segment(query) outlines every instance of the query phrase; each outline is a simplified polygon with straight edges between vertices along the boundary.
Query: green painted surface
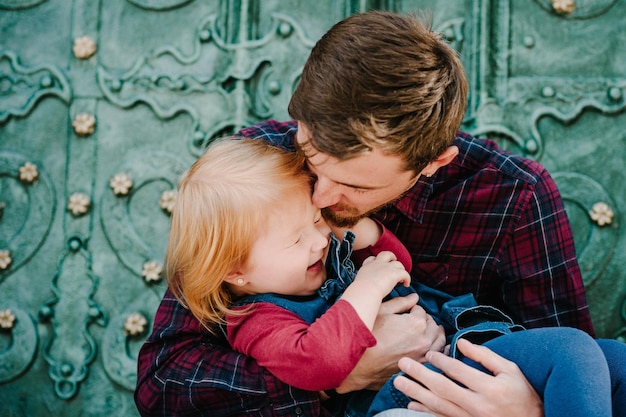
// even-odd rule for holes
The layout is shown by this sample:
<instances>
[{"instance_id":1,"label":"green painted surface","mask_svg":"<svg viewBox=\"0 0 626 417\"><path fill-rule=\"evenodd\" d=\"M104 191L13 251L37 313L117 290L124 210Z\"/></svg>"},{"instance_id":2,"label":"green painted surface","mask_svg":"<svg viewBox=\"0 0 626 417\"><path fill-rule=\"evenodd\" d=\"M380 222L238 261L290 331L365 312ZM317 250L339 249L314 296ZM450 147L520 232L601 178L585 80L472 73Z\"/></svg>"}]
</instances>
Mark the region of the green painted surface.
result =
<instances>
[{"instance_id":1,"label":"green painted surface","mask_svg":"<svg viewBox=\"0 0 626 417\"><path fill-rule=\"evenodd\" d=\"M626 132L626 53L626 3L615 0L572 0L574 8L567 13L555 10L550 0L281 1L175 0L0 0L0 252L0 267L9 255L11 263L0 271L0 312L10 310L14 326L0 331L0 415L5 416L137 416L131 396L135 381L135 359L164 289L164 282L149 280L152 262L161 263L168 235L167 197L177 178L212 138L267 118L287 119L286 106L311 45L335 22L352 13L373 8L410 12L421 8L433 10L434 26L460 51L472 85L465 129L498 140L504 147L545 163L560 185L573 226L595 324L601 337L626 337L626 234L621 224L621 209L626 206ZM93 56L77 58L72 50L74 39L89 36L97 46ZM72 126L79 113L95 116L92 133L78 134ZM109 181L119 174L130 183L127 191L116 194ZM594 221L590 215L595 203L605 203L598 213L611 214L609 223Z\"/></svg>"}]
</instances>

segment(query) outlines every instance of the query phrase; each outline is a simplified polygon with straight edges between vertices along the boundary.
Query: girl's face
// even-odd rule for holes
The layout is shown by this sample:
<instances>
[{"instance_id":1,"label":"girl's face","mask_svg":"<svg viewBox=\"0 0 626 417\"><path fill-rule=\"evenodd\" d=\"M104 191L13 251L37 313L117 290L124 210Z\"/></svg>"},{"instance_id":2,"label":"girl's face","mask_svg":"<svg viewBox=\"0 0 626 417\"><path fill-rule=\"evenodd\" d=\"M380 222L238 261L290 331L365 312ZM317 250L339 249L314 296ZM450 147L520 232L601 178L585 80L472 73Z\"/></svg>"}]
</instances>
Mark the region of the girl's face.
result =
<instances>
[{"instance_id":1,"label":"girl's face","mask_svg":"<svg viewBox=\"0 0 626 417\"><path fill-rule=\"evenodd\" d=\"M269 213L265 233L254 243L247 263L237 278L231 281L239 291L245 294L268 293L276 293L286 295L310 295L320 288L326 277L324 262L326 257L330 230L321 215L320 210L312 203L309 192L303 191L289 196L281 202L280 206Z\"/></svg>"}]
</instances>

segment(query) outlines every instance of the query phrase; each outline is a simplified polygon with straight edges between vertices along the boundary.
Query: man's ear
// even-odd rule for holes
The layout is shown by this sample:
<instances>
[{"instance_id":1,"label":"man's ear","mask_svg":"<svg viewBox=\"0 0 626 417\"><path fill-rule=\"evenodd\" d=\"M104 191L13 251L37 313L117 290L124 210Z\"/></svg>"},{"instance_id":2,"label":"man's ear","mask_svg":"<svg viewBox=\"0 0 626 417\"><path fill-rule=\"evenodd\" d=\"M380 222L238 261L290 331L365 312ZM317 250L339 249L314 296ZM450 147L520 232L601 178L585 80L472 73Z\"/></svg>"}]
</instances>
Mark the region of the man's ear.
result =
<instances>
[{"instance_id":1,"label":"man's ear","mask_svg":"<svg viewBox=\"0 0 626 417\"><path fill-rule=\"evenodd\" d=\"M459 154L459 150L457 146L450 146L441 154L435 160L431 162L422 170L421 174L429 177L433 175L438 169L451 163L454 158Z\"/></svg>"}]
</instances>

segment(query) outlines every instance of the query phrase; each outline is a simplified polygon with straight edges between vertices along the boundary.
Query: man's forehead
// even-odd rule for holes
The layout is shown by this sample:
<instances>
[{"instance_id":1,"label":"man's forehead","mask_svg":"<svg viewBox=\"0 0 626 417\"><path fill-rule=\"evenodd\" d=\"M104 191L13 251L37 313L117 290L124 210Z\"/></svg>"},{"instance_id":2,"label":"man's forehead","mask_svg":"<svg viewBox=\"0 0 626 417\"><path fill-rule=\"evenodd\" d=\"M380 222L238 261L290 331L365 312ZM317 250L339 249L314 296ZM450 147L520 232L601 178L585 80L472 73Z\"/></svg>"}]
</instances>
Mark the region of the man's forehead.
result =
<instances>
[{"instance_id":1,"label":"man's forehead","mask_svg":"<svg viewBox=\"0 0 626 417\"><path fill-rule=\"evenodd\" d=\"M300 123L295 142L294 144L297 150L302 153L307 160L307 162L311 163L311 159L318 159L321 155L325 161L329 155L324 154L318 150L314 147L310 140L311 139L309 131Z\"/></svg>"},{"instance_id":2,"label":"man's forehead","mask_svg":"<svg viewBox=\"0 0 626 417\"><path fill-rule=\"evenodd\" d=\"M302 149L304 149L311 146L310 141L311 136L310 132L306 126L300 122L298 122L298 129L296 134L296 138L295 143Z\"/></svg>"}]
</instances>

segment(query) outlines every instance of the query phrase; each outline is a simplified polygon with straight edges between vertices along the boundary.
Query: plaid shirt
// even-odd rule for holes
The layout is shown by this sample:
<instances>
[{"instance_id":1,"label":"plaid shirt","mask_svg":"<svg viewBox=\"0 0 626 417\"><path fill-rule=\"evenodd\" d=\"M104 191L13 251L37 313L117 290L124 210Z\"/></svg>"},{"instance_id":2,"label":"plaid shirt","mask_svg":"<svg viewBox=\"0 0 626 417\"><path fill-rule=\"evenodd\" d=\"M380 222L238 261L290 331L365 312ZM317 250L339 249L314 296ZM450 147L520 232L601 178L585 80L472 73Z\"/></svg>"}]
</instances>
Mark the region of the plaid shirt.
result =
<instances>
[{"instance_id":1,"label":"plaid shirt","mask_svg":"<svg viewBox=\"0 0 626 417\"><path fill-rule=\"evenodd\" d=\"M458 157L429 178L422 176L414 187L396 203L377 213L376 217L402 241L412 255L414 280L454 295L473 293L480 304L487 304L499 308L525 327L572 326L594 334L575 251L571 228L555 183L544 168L536 162L499 150L494 142L477 139L460 131L454 143L460 150ZM222 337L210 336L168 292L156 315L152 333L139 354L138 377L135 401L142 416L226 416L329 415L328 411L321 407L317 394L293 389L272 376L250 359L231 350ZM297 127L296 122L267 121L240 131L240 136L264 139L291 150Z\"/></svg>"}]
</instances>

